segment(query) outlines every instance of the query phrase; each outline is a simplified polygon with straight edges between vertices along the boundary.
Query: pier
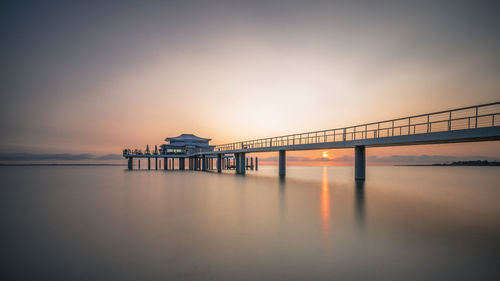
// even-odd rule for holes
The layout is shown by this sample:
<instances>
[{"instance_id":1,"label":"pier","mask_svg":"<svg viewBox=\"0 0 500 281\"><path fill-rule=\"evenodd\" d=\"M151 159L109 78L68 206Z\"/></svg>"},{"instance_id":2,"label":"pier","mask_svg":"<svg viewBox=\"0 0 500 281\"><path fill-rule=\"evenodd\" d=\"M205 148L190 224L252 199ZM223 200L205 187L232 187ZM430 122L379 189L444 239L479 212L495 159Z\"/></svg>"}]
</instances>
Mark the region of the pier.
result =
<instances>
[{"instance_id":1,"label":"pier","mask_svg":"<svg viewBox=\"0 0 500 281\"><path fill-rule=\"evenodd\" d=\"M151 152L148 145L145 151L125 149L122 156L128 159L128 169L133 170L133 158L147 158L149 171L151 158L155 159L155 170L158 166L158 158L164 159L164 170L174 169L174 162L177 158L178 170L184 170L187 158L190 170L198 170L205 171L214 169L213 161L216 160L216 170L220 173L224 169L234 169L237 174L244 174L247 169L258 169L258 158L251 157L247 159L247 154L265 152L278 152L279 177L284 178L286 174L286 151L352 148L355 153L354 176L356 180L364 180L366 176L366 147L396 146L491 141L500 139L500 101L497 102L411 116L347 127L257 139L212 146L208 144L210 139L200 138L191 134L184 134L174 138L166 138L167 144L163 144L159 151L155 145L155 151Z\"/></svg>"}]
</instances>

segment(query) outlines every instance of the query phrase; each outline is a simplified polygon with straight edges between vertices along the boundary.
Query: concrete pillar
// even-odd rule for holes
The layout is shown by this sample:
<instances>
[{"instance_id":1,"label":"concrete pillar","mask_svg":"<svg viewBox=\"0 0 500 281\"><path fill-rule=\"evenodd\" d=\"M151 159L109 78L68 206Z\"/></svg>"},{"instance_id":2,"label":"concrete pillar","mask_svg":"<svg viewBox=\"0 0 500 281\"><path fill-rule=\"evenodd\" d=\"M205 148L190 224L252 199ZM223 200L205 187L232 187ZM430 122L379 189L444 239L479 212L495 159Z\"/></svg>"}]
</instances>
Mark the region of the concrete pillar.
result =
<instances>
[{"instance_id":1,"label":"concrete pillar","mask_svg":"<svg viewBox=\"0 0 500 281\"><path fill-rule=\"evenodd\" d=\"M129 157L128 160L128 170L132 170L133 168L133 157Z\"/></svg>"},{"instance_id":2,"label":"concrete pillar","mask_svg":"<svg viewBox=\"0 0 500 281\"><path fill-rule=\"evenodd\" d=\"M255 170L258 170L258 157L255 157Z\"/></svg>"},{"instance_id":3,"label":"concrete pillar","mask_svg":"<svg viewBox=\"0 0 500 281\"><path fill-rule=\"evenodd\" d=\"M217 154L217 172L220 173L222 172L222 154Z\"/></svg>"},{"instance_id":4,"label":"concrete pillar","mask_svg":"<svg viewBox=\"0 0 500 281\"><path fill-rule=\"evenodd\" d=\"M138 159L138 169L140 169L140 159Z\"/></svg>"},{"instance_id":5,"label":"concrete pillar","mask_svg":"<svg viewBox=\"0 0 500 281\"><path fill-rule=\"evenodd\" d=\"M251 165L251 170L254 170L254 160L252 156L250 159L251 164L250 167Z\"/></svg>"},{"instance_id":6,"label":"concrete pillar","mask_svg":"<svg viewBox=\"0 0 500 281\"><path fill-rule=\"evenodd\" d=\"M161 160L157 160L159 161L159 169L161 169L162 161Z\"/></svg>"},{"instance_id":7,"label":"concrete pillar","mask_svg":"<svg viewBox=\"0 0 500 281\"><path fill-rule=\"evenodd\" d=\"M239 165L240 161L240 153L235 153L235 167L236 173L240 173Z\"/></svg>"},{"instance_id":8,"label":"concrete pillar","mask_svg":"<svg viewBox=\"0 0 500 281\"><path fill-rule=\"evenodd\" d=\"M279 176L280 178L284 178L286 174L286 151L284 150L280 150L279 153Z\"/></svg>"},{"instance_id":9,"label":"concrete pillar","mask_svg":"<svg viewBox=\"0 0 500 281\"><path fill-rule=\"evenodd\" d=\"M151 158L149 156L148 158L148 170L152 169L151 168L151 160L150 162Z\"/></svg>"},{"instance_id":10,"label":"concrete pillar","mask_svg":"<svg viewBox=\"0 0 500 281\"><path fill-rule=\"evenodd\" d=\"M185 170L185 158L179 158L179 170Z\"/></svg>"},{"instance_id":11,"label":"concrete pillar","mask_svg":"<svg viewBox=\"0 0 500 281\"><path fill-rule=\"evenodd\" d=\"M158 159L159 158L155 157L155 170L158 170Z\"/></svg>"},{"instance_id":12,"label":"concrete pillar","mask_svg":"<svg viewBox=\"0 0 500 281\"><path fill-rule=\"evenodd\" d=\"M241 174L245 174L246 172L246 160L245 162L246 158L246 153L242 152L244 153L240 153L240 158L241 156L240 163L240 172Z\"/></svg>"},{"instance_id":13,"label":"concrete pillar","mask_svg":"<svg viewBox=\"0 0 500 281\"><path fill-rule=\"evenodd\" d=\"M164 170L167 170L168 168L168 159L166 158L164 158Z\"/></svg>"},{"instance_id":14,"label":"concrete pillar","mask_svg":"<svg viewBox=\"0 0 500 281\"><path fill-rule=\"evenodd\" d=\"M356 146L355 149L355 180L365 180L366 161L365 150L365 146Z\"/></svg>"}]
</instances>

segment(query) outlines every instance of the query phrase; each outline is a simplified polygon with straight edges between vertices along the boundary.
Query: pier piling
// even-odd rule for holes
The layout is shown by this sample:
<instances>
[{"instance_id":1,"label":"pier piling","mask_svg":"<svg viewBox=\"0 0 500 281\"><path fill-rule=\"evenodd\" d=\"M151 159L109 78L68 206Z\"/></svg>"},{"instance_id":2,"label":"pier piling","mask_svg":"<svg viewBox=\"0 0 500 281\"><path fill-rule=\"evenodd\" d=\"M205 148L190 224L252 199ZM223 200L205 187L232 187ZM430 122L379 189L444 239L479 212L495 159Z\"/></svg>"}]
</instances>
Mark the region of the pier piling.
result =
<instances>
[{"instance_id":1,"label":"pier piling","mask_svg":"<svg viewBox=\"0 0 500 281\"><path fill-rule=\"evenodd\" d=\"M286 174L286 151L284 150L280 150L279 153L279 176L280 178L284 178Z\"/></svg>"},{"instance_id":2,"label":"pier piling","mask_svg":"<svg viewBox=\"0 0 500 281\"><path fill-rule=\"evenodd\" d=\"M217 154L217 172L220 173L222 172L222 154Z\"/></svg>"},{"instance_id":3,"label":"pier piling","mask_svg":"<svg viewBox=\"0 0 500 281\"><path fill-rule=\"evenodd\" d=\"M355 180L365 180L366 161L365 150L365 146L356 146L355 149Z\"/></svg>"},{"instance_id":4,"label":"pier piling","mask_svg":"<svg viewBox=\"0 0 500 281\"><path fill-rule=\"evenodd\" d=\"M246 158L246 153L242 152L241 154L240 152L240 174L245 174L246 172L246 160L245 162Z\"/></svg>"},{"instance_id":5,"label":"pier piling","mask_svg":"<svg viewBox=\"0 0 500 281\"><path fill-rule=\"evenodd\" d=\"M133 157L129 157L128 160L128 169L131 170L133 169Z\"/></svg>"}]
</instances>

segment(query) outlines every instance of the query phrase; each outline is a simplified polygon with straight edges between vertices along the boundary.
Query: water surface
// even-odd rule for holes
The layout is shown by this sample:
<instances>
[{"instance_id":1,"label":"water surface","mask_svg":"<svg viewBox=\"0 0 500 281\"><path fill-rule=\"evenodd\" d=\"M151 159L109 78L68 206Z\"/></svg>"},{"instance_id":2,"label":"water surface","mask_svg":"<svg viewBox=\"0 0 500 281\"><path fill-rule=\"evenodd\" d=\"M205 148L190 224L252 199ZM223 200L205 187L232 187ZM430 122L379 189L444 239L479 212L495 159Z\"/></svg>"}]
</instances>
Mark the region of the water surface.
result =
<instances>
[{"instance_id":1,"label":"water surface","mask_svg":"<svg viewBox=\"0 0 500 281\"><path fill-rule=\"evenodd\" d=\"M128 171L121 167L0 167L2 280L437 280L450 279L459 280L500 279L500 171L499 167L368 167L366 183L355 183L351 167L287 167L287 180L279 181L275 167L261 166L259 171L236 177L233 170L222 174L187 171Z\"/></svg>"}]
</instances>

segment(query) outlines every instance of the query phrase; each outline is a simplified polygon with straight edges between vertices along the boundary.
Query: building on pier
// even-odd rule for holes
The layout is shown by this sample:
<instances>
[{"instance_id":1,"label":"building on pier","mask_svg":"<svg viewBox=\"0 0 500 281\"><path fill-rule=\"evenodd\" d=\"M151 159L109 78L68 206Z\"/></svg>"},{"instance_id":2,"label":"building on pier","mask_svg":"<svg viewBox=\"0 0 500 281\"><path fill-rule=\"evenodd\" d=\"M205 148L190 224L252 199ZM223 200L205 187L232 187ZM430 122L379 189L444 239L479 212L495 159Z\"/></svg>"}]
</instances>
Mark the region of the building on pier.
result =
<instances>
[{"instance_id":1,"label":"building on pier","mask_svg":"<svg viewBox=\"0 0 500 281\"><path fill-rule=\"evenodd\" d=\"M182 134L176 137L169 137L164 140L168 143L160 145L160 154L164 155L173 154L185 154L187 155L199 152L209 152L214 150L215 146L209 145L211 139L198 137L193 134Z\"/></svg>"}]
</instances>

